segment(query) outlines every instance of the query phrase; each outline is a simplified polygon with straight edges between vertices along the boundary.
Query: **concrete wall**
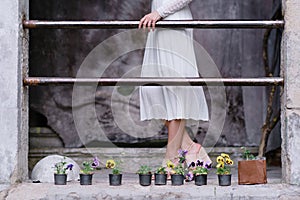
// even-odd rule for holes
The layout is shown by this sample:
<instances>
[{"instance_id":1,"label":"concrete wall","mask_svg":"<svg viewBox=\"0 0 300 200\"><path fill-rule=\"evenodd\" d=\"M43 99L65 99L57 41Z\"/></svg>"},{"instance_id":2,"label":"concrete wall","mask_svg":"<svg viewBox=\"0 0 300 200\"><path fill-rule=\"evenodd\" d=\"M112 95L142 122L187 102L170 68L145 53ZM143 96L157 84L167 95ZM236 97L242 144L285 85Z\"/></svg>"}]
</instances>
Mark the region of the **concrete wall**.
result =
<instances>
[{"instance_id":1,"label":"concrete wall","mask_svg":"<svg viewBox=\"0 0 300 200\"><path fill-rule=\"evenodd\" d=\"M27 176L28 163L27 158L28 151L27 124L26 109L27 111L27 101L21 101L25 97L26 99L26 90L23 90L22 85L22 74L23 66L26 70L26 45L22 43L27 41L26 36L23 32L21 24L23 15L27 13L28 5L28 1L24 0L1 0L0 9L0 75L0 137L0 183L12 183L24 180Z\"/></svg>"},{"instance_id":2,"label":"concrete wall","mask_svg":"<svg viewBox=\"0 0 300 200\"><path fill-rule=\"evenodd\" d=\"M282 72L285 80L284 93L282 99L282 140L283 138L282 147L282 155L283 177L284 182L292 184L300 185L300 167L299 163L300 143L300 77L300 27L300 0L283 0L283 10L286 22L282 47Z\"/></svg>"}]
</instances>

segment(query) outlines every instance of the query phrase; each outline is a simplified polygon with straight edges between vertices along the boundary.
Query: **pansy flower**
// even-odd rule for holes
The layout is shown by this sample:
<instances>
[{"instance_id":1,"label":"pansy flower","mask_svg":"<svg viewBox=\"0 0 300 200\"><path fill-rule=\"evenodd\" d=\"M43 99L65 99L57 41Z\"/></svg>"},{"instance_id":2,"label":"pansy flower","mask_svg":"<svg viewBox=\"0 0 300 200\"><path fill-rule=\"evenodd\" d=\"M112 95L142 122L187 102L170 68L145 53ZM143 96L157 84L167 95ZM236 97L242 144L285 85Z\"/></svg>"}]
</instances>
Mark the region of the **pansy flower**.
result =
<instances>
[{"instance_id":1,"label":"pansy flower","mask_svg":"<svg viewBox=\"0 0 300 200\"><path fill-rule=\"evenodd\" d=\"M218 156L216 160L218 164L219 163L224 163L225 161L224 157L220 156Z\"/></svg>"},{"instance_id":2,"label":"pansy flower","mask_svg":"<svg viewBox=\"0 0 300 200\"><path fill-rule=\"evenodd\" d=\"M221 162L217 164L216 168L224 168L225 164L224 166L224 162Z\"/></svg>"},{"instance_id":3,"label":"pansy flower","mask_svg":"<svg viewBox=\"0 0 300 200\"><path fill-rule=\"evenodd\" d=\"M116 165L114 160L107 160L106 164L106 168L113 169L115 166Z\"/></svg>"},{"instance_id":4,"label":"pansy flower","mask_svg":"<svg viewBox=\"0 0 300 200\"><path fill-rule=\"evenodd\" d=\"M192 172L188 172L190 173L187 173L186 178L188 181L192 181L194 177L193 173Z\"/></svg>"},{"instance_id":5,"label":"pansy flower","mask_svg":"<svg viewBox=\"0 0 300 200\"><path fill-rule=\"evenodd\" d=\"M197 160L197 162L196 166L204 167L203 166L204 162L199 160Z\"/></svg>"},{"instance_id":6,"label":"pansy flower","mask_svg":"<svg viewBox=\"0 0 300 200\"><path fill-rule=\"evenodd\" d=\"M95 157L92 164L90 165L94 168L95 168L99 166L100 166L100 162L98 158L96 157Z\"/></svg>"},{"instance_id":7,"label":"pansy flower","mask_svg":"<svg viewBox=\"0 0 300 200\"><path fill-rule=\"evenodd\" d=\"M188 152L189 151L185 150L179 149L181 150L178 150L179 157L185 157Z\"/></svg>"},{"instance_id":8,"label":"pansy flower","mask_svg":"<svg viewBox=\"0 0 300 200\"><path fill-rule=\"evenodd\" d=\"M67 169L72 170L74 165L73 164L69 164L68 166L67 164L66 170L69 170Z\"/></svg>"},{"instance_id":9,"label":"pansy flower","mask_svg":"<svg viewBox=\"0 0 300 200\"><path fill-rule=\"evenodd\" d=\"M188 167L189 168L193 168L197 165L196 164L195 162L191 162Z\"/></svg>"},{"instance_id":10,"label":"pansy flower","mask_svg":"<svg viewBox=\"0 0 300 200\"><path fill-rule=\"evenodd\" d=\"M206 163L205 166L205 168L210 169L212 169L212 163Z\"/></svg>"},{"instance_id":11,"label":"pansy flower","mask_svg":"<svg viewBox=\"0 0 300 200\"><path fill-rule=\"evenodd\" d=\"M228 154L222 153L221 152L221 156L226 159L230 159L230 156Z\"/></svg>"},{"instance_id":12,"label":"pansy flower","mask_svg":"<svg viewBox=\"0 0 300 200\"><path fill-rule=\"evenodd\" d=\"M229 159L225 159L226 161L225 160L226 164L230 165L233 165L234 161L233 163L233 160Z\"/></svg>"},{"instance_id":13,"label":"pansy flower","mask_svg":"<svg viewBox=\"0 0 300 200\"><path fill-rule=\"evenodd\" d=\"M173 169L174 169L175 165L172 161L168 160L170 161L167 161L167 167Z\"/></svg>"}]
</instances>

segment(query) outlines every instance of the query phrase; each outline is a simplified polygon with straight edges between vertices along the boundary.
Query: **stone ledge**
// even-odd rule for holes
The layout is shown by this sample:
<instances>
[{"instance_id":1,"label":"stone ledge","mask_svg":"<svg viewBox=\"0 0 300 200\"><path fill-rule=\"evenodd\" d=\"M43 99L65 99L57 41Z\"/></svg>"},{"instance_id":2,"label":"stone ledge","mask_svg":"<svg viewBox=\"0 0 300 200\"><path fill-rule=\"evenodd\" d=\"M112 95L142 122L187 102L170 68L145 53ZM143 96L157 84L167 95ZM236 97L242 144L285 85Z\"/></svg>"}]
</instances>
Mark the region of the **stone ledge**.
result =
<instances>
[{"instance_id":1,"label":"stone ledge","mask_svg":"<svg viewBox=\"0 0 300 200\"><path fill-rule=\"evenodd\" d=\"M255 185L247 186L240 186L235 183L231 186L227 187L221 187L216 185L196 186L192 183L186 183L182 186L171 186L169 182L167 186L157 186L141 187L137 182L127 183L121 186L113 187L110 186L106 183L99 183L89 186L81 186L77 183L72 182L65 186L56 186L52 184L41 184L25 183L11 187L6 196L6 200L13 200L20 199L25 200L29 199L34 200L41 199L45 200L64 199L82 199L87 200L91 199L95 200L100 199L133 199L137 200L142 199L150 199L154 200L167 199L213 199L217 200L238 199L249 199L253 200L260 199L268 200L281 199L283 200L288 199L300 199L300 187L282 184Z\"/></svg>"},{"instance_id":2,"label":"stone ledge","mask_svg":"<svg viewBox=\"0 0 300 200\"><path fill-rule=\"evenodd\" d=\"M280 168L271 168L267 170L268 176L268 184L262 185L237 185L237 170L232 168L232 186L226 187L221 187L217 185L218 181L213 169L208 175L208 186L195 186L193 182L186 183L182 186L171 186L171 182L169 180L166 186L155 186L152 180L152 185L148 187L143 187L138 184L138 175L133 173L124 173L123 176L122 186L112 187L108 185L108 175L111 171L106 169L94 172L93 185L89 186L80 186L78 181L67 182L69 183L65 186L56 186L50 183L28 183L30 182L12 186L7 190L0 193L0 197L5 197L6 200L25 199L36 200L41 199L45 200L68 199L82 199L87 200L91 199L95 200L100 199L138 199L185 199L217 199L226 199L264 199L268 200L281 199L297 199L300 194L300 187L281 184L280 174L281 170Z\"/></svg>"}]
</instances>

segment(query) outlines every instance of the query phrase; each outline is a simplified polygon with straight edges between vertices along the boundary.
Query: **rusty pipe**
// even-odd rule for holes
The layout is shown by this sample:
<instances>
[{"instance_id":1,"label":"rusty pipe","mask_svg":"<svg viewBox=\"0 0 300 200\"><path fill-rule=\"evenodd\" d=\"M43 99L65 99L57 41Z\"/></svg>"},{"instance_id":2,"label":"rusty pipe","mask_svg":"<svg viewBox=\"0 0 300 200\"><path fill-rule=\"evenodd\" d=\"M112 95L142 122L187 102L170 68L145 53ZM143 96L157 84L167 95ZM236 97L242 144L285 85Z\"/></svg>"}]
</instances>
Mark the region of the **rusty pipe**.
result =
<instances>
[{"instance_id":1,"label":"rusty pipe","mask_svg":"<svg viewBox=\"0 0 300 200\"><path fill-rule=\"evenodd\" d=\"M189 28L214 29L240 28L251 29L261 29L284 28L284 20L184 20L176 21L171 21L159 21L156 26L160 28ZM134 29L138 27L139 21L53 21L31 20L23 20L23 27L26 29Z\"/></svg>"},{"instance_id":2,"label":"rusty pipe","mask_svg":"<svg viewBox=\"0 0 300 200\"><path fill-rule=\"evenodd\" d=\"M277 77L267 78L78 78L56 77L28 77L23 79L24 86L35 86L56 85L60 85L81 84L86 85L97 84L100 86L117 86L115 85L124 86L155 86L159 85L168 86L189 86L187 85L196 86L233 86L269 86L274 85L279 86L283 86L283 78Z\"/></svg>"}]
</instances>

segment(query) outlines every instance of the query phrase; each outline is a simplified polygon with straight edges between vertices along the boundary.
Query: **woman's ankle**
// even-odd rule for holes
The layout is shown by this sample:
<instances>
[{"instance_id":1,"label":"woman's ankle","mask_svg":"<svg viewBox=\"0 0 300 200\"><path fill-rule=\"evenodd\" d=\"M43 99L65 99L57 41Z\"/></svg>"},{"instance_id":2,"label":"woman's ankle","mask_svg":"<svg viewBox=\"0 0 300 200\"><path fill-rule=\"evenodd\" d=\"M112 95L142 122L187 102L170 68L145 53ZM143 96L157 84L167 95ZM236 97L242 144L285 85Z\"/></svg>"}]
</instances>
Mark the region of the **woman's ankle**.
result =
<instances>
[{"instance_id":1,"label":"woman's ankle","mask_svg":"<svg viewBox=\"0 0 300 200\"><path fill-rule=\"evenodd\" d=\"M189 145L189 146L184 148L183 146L182 148L183 150L187 150L188 151L187 154L194 154L199 152L201 148L201 145L197 143L193 142L193 143Z\"/></svg>"}]
</instances>

